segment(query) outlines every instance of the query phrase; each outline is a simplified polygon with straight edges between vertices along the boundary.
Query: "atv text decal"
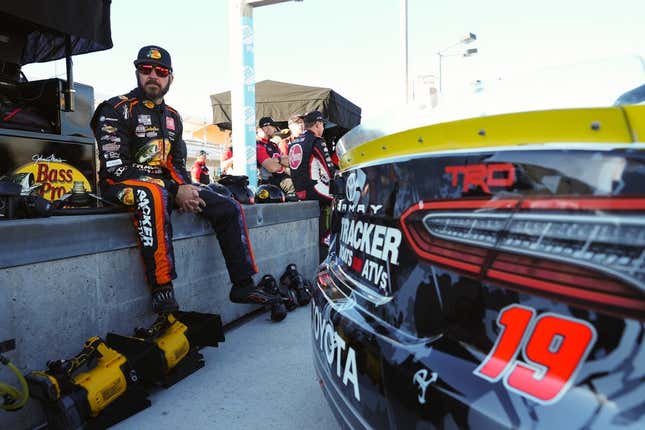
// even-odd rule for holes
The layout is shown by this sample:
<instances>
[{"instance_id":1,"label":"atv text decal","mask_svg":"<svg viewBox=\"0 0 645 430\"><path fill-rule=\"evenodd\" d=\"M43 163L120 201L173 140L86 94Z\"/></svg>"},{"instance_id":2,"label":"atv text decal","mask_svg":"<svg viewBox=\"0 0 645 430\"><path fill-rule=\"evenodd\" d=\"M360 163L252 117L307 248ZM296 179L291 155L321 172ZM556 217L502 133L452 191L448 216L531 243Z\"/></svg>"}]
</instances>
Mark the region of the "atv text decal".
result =
<instances>
[{"instance_id":1,"label":"atv text decal","mask_svg":"<svg viewBox=\"0 0 645 430\"><path fill-rule=\"evenodd\" d=\"M336 362L336 375L346 387L349 381L353 387L353 392L356 400L360 401L360 394L357 373L356 353L353 348L348 346L343 338L336 332L331 324L328 320L324 319L322 313L318 307L313 305L313 320L314 339L318 343L320 351L323 352L330 367L331 374L333 372L333 363ZM347 349L346 353L343 352Z\"/></svg>"},{"instance_id":2,"label":"atv text decal","mask_svg":"<svg viewBox=\"0 0 645 430\"><path fill-rule=\"evenodd\" d=\"M351 220L343 217L341 227L339 256L344 263L358 273L365 279L383 289L387 287L389 278L388 269L381 263L355 255L355 251L363 253L367 256L372 257L383 262L398 265L399 248L402 236L399 229L368 223L358 220Z\"/></svg>"},{"instance_id":3,"label":"atv text decal","mask_svg":"<svg viewBox=\"0 0 645 430\"><path fill-rule=\"evenodd\" d=\"M545 312L537 317L534 309L519 305L510 305L500 311L496 321L501 331L493 348L484 361L475 369L474 374L491 382L504 378L504 385L511 391L540 403L547 404L556 402L565 394L574 381L575 376L596 341L596 333L594 327L585 321ZM516 357L521 348L524 361L520 361Z\"/></svg>"},{"instance_id":4,"label":"atv text decal","mask_svg":"<svg viewBox=\"0 0 645 430\"><path fill-rule=\"evenodd\" d=\"M445 166L445 173L452 175L452 186L457 186L459 177L463 175L462 188L463 193L469 191L470 187L480 187L484 192L489 193L491 192L489 187L511 187L516 181L515 169L512 163L500 163L498 164L483 164L471 165L449 166Z\"/></svg>"}]
</instances>

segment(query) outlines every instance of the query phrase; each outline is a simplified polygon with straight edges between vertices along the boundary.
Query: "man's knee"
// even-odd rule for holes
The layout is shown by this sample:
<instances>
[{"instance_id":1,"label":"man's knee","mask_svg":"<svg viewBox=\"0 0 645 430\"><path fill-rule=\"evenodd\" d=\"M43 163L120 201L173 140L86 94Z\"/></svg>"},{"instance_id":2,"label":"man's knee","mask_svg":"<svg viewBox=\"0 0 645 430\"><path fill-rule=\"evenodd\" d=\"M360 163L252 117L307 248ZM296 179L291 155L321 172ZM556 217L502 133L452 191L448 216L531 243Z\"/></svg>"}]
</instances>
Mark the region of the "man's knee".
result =
<instances>
[{"instance_id":1,"label":"man's knee","mask_svg":"<svg viewBox=\"0 0 645 430\"><path fill-rule=\"evenodd\" d=\"M204 211L208 213L212 213L219 217L235 217L239 216L241 210L239 205L233 198L226 197L209 190L200 191L200 197L205 201L206 205Z\"/></svg>"}]
</instances>

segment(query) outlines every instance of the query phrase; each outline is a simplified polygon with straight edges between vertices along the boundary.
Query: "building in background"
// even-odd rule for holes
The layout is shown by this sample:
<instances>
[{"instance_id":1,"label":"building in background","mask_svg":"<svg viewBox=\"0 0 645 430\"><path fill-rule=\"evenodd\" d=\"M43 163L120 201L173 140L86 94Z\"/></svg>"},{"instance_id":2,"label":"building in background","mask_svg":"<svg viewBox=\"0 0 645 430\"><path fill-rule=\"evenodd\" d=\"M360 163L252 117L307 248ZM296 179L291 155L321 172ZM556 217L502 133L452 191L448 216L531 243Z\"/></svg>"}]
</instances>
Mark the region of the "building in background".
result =
<instances>
[{"instance_id":1,"label":"building in background","mask_svg":"<svg viewBox=\"0 0 645 430\"><path fill-rule=\"evenodd\" d=\"M194 164L197 156L201 150L205 150L208 154L207 165L211 173L211 178L214 179L221 172L220 163L221 155L231 141L231 130L222 129L218 126L213 124L209 124L202 118L188 116L183 118L184 131L183 136L187 146L187 159L186 164L188 168Z\"/></svg>"}]
</instances>

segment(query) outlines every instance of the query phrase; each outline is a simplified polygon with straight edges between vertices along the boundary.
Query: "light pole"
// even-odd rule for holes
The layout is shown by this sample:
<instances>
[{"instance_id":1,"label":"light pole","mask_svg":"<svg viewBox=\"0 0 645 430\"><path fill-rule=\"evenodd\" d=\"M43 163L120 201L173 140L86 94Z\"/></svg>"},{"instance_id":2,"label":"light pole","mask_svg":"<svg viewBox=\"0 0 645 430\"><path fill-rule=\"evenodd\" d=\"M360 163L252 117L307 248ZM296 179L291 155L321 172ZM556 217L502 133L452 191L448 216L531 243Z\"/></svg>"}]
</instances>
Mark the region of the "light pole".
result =
<instances>
[{"instance_id":1,"label":"light pole","mask_svg":"<svg viewBox=\"0 0 645 430\"><path fill-rule=\"evenodd\" d=\"M473 42L478 39L474 33L469 33L462 38L462 39L455 43L449 46L438 51L437 53L439 61L439 92L442 93L443 91L443 64L443 58L449 56L457 56L454 54L446 54L446 52L455 47L464 44L469 44ZM473 55L478 52L477 48L470 48L463 53L463 57L468 57Z\"/></svg>"},{"instance_id":2,"label":"light pole","mask_svg":"<svg viewBox=\"0 0 645 430\"><path fill-rule=\"evenodd\" d=\"M231 90L231 114L233 149L233 164L235 173L245 175L249 178L249 184L253 189L257 188L256 151L255 146L255 76L253 35L253 9L259 7L281 3L293 0L229 0L230 10L230 41L232 85Z\"/></svg>"},{"instance_id":3,"label":"light pole","mask_svg":"<svg viewBox=\"0 0 645 430\"><path fill-rule=\"evenodd\" d=\"M403 81L403 101L407 104L409 100L409 75L408 66L409 62L408 53L408 4L407 0L400 0L400 20L401 54L401 58Z\"/></svg>"}]
</instances>

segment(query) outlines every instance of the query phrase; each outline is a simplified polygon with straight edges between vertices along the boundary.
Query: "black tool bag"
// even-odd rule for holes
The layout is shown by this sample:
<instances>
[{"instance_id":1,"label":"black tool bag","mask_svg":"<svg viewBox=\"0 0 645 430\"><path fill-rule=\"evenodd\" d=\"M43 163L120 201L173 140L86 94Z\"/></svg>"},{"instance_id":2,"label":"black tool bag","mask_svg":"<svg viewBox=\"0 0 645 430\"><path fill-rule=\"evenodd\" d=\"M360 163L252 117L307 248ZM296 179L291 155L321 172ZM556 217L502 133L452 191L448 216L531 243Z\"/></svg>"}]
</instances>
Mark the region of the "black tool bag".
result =
<instances>
[{"instance_id":1,"label":"black tool bag","mask_svg":"<svg viewBox=\"0 0 645 430\"><path fill-rule=\"evenodd\" d=\"M239 202L243 204L254 204L255 200L254 194L248 186L249 184L248 177L244 175L222 175L218 181L221 185L223 185L229 189L233 197Z\"/></svg>"}]
</instances>

